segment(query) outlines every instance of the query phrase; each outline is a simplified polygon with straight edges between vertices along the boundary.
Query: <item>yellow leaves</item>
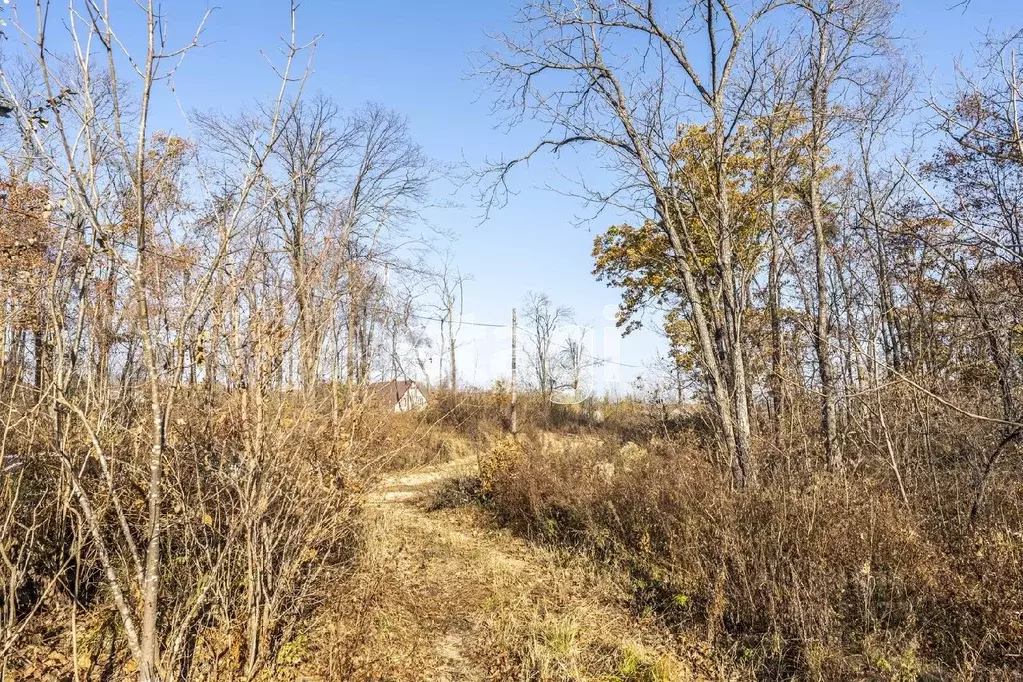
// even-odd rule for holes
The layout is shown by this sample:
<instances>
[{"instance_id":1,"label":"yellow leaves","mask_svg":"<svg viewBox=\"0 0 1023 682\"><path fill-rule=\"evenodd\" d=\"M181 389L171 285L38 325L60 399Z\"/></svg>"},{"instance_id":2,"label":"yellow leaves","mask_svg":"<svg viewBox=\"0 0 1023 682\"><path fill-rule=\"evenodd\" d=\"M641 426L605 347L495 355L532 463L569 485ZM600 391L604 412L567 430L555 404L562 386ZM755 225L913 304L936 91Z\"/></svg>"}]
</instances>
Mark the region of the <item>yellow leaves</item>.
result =
<instances>
[{"instance_id":1,"label":"yellow leaves","mask_svg":"<svg viewBox=\"0 0 1023 682\"><path fill-rule=\"evenodd\" d=\"M599 278L616 270L631 271L646 269L664 259L670 248L667 238L661 233L651 221L647 221L644 225L638 228L625 224L611 227L606 232L595 239L593 253L595 260L595 273ZM658 271L651 271L651 276L658 276Z\"/></svg>"},{"instance_id":2,"label":"yellow leaves","mask_svg":"<svg viewBox=\"0 0 1023 682\"><path fill-rule=\"evenodd\" d=\"M692 371L696 365L696 340L693 335L692 328L688 321L676 310L671 310L666 314L663 328L668 338L669 344L669 353L676 366L681 370Z\"/></svg>"},{"instance_id":3,"label":"yellow leaves","mask_svg":"<svg viewBox=\"0 0 1023 682\"><path fill-rule=\"evenodd\" d=\"M86 651L79 654L76 663L78 669L83 670L88 670L93 664L93 659L90 653Z\"/></svg>"},{"instance_id":4,"label":"yellow leaves","mask_svg":"<svg viewBox=\"0 0 1023 682\"><path fill-rule=\"evenodd\" d=\"M689 297L698 296L708 303L720 287L737 285L722 282L722 275L730 266L732 272L755 272L763 256L771 221L780 217L772 208L792 216L793 205L799 207L800 183L809 170L809 140L805 116L795 107L735 128L722 140L709 125L681 125L671 148L668 176L662 180L667 196L660 194L661 218L638 225L613 225L593 241L594 273L599 280L624 290L617 321L629 331L637 326L637 312L652 302L681 313ZM673 354L680 366L694 366L687 321L679 319L669 323ZM837 173L837 167L814 163L818 176ZM682 273L687 269L695 281L695 289L684 284ZM828 151L819 152L826 160Z\"/></svg>"},{"instance_id":5,"label":"yellow leaves","mask_svg":"<svg viewBox=\"0 0 1023 682\"><path fill-rule=\"evenodd\" d=\"M511 438L506 438L495 443L487 452L479 454L479 467L482 493L488 495L493 491L495 478L512 469L521 459L524 453L521 443Z\"/></svg>"},{"instance_id":6,"label":"yellow leaves","mask_svg":"<svg viewBox=\"0 0 1023 682\"><path fill-rule=\"evenodd\" d=\"M653 221L647 221L640 228L624 224L610 227L606 232L595 239L593 253L595 261L594 273L599 280L605 281L611 286L624 289L623 300L618 315L619 327L628 324L631 317L651 298L664 297L672 291L674 280L672 273L672 251L666 236ZM639 325L631 324L625 331L630 331Z\"/></svg>"},{"instance_id":7,"label":"yellow leaves","mask_svg":"<svg viewBox=\"0 0 1023 682\"><path fill-rule=\"evenodd\" d=\"M675 208L679 213L689 247L688 257L695 268L712 268L718 258L718 248L726 236L733 244L733 258L745 265L750 265L759 255L758 245L769 226L767 204L771 195L765 184L772 161L763 137L747 126L738 126L720 150L707 124L680 127L678 140L672 145L673 163L670 184L676 194Z\"/></svg>"}]
</instances>

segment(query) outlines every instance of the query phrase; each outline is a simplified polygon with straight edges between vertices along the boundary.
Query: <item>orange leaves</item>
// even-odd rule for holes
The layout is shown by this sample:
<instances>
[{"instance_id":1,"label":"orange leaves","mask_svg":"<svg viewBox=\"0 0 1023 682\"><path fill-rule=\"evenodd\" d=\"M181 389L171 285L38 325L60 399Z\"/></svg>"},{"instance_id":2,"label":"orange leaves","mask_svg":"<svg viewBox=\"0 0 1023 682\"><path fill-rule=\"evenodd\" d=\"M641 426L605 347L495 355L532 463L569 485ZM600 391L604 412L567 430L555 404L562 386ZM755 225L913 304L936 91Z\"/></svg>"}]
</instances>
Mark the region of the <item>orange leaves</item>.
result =
<instances>
[{"instance_id":1,"label":"orange leaves","mask_svg":"<svg viewBox=\"0 0 1023 682\"><path fill-rule=\"evenodd\" d=\"M671 168L665 183L664 213L680 241L680 251L673 247L667 224L651 220L638 227L627 225L612 226L594 241L595 276L624 291L617 322L630 330L639 325L630 321L643 306L651 302L675 308L685 303L679 267L682 260L698 281L698 288L708 292L716 285L725 249L730 260L751 272L762 254L765 235L770 226L768 182L773 182L786 195L791 195L794 186L776 170L781 163L776 154L769 155L765 135L755 127L741 126L733 132L722 150L708 125L681 126L671 149ZM798 138L793 138L789 146L798 147ZM798 157L799 152L788 150L786 154Z\"/></svg>"},{"instance_id":2,"label":"orange leaves","mask_svg":"<svg viewBox=\"0 0 1023 682\"><path fill-rule=\"evenodd\" d=\"M638 327L638 323L629 323L630 319L650 297L663 297L671 287L670 264L670 245L666 236L652 221L646 221L640 228L625 224L613 226L603 234L596 237L592 254L595 260L594 274L610 286L624 289L622 304L619 309L617 323L630 331Z\"/></svg>"},{"instance_id":3,"label":"orange leaves","mask_svg":"<svg viewBox=\"0 0 1023 682\"><path fill-rule=\"evenodd\" d=\"M48 191L41 187L11 179L0 184L0 257L4 258L6 267L32 266L35 262L39 261L52 237L49 230L48 217Z\"/></svg>"}]
</instances>

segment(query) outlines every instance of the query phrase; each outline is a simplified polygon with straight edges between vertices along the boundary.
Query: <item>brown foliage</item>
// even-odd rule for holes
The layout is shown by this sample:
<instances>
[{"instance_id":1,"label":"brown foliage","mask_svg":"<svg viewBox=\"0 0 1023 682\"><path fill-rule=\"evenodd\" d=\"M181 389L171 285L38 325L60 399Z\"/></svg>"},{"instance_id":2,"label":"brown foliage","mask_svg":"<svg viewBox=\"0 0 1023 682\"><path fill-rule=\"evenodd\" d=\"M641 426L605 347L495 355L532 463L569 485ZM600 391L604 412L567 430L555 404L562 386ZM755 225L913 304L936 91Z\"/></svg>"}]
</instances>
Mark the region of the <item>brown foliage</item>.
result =
<instances>
[{"instance_id":1,"label":"brown foliage","mask_svg":"<svg viewBox=\"0 0 1023 682\"><path fill-rule=\"evenodd\" d=\"M247 437L237 395L225 394L210 404L204 395L191 395L182 401L168 435L163 544L167 559L162 570L161 635L166 667L197 678L240 673L250 676L288 665L286 653L310 626L310 617L347 578L359 549L361 486L353 465L353 452L336 453L327 416L281 399L264 426L261 456L245 446ZM74 507L66 471L58 458L48 453L28 421L7 440L8 471L0 474L0 492L11 517L0 528L0 557L21 560L25 569L15 573L0 569L1 605L10 607L0 645L11 645L4 657L9 670L36 668L56 650L71 667L77 646L79 667L86 675L126 665L119 634L104 635L113 617L95 544ZM145 447L139 447L137 434L115 422L99 433L113 467L114 485L132 537L145 538ZM120 530L104 476L89 452L89 444L79 436L69 439L70 447L81 452L79 480L92 496L108 543L114 544ZM67 628L70 608L78 609L78 629ZM119 565L125 584L132 584L129 561ZM46 640L46 648L29 646Z\"/></svg>"},{"instance_id":2,"label":"brown foliage","mask_svg":"<svg viewBox=\"0 0 1023 682\"><path fill-rule=\"evenodd\" d=\"M730 650L758 676L836 679L867 676L1004 677L1018 670L1022 632L1018 614L1023 607L1023 524L1018 513L972 534L941 523L934 507L922 502L910 513L885 477L866 473L846 478L819 474L796 484L775 480L745 492L732 490L727 476L693 449L661 441L646 448L609 441L567 447L526 441L526 456L507 460L507 466L494 475L493 502L500 519L534 538L576 545L632 571L637 607L658 610L684 628L700 630L711 643ZM955 486L951 472L943 480L944 485ZM1019 485L1002 493L1019 496Z\"/></svg>"}]
</instances>

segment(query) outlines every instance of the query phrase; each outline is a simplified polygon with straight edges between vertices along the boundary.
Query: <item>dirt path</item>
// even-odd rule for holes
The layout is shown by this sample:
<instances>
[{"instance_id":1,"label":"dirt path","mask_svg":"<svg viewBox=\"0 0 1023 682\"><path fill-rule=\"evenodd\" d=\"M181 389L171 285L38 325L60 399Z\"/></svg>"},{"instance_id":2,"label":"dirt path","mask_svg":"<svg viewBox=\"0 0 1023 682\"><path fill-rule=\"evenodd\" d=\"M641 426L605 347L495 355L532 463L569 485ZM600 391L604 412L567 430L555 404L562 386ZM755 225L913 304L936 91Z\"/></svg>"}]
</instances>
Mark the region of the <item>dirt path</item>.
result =
<instances>
[{"instance_id":1,"label":"dirt path","mask_svg":"<svg viewBox=\"0 0 1023 682\"><path fill-rule=\"evenodd\" d=\"M472 654L480 650L475 611L486 588L507 571L519 571L525 564L522 559L507 552L523 553L525 544L512 538L499 549L497 544L482 537L470 519L458 519L451 512L427 511L436 491L453 480L474 474L477 459L470 457L388 478L369 499L376 549L393 560L394 575L399 576L406 596L404 606L410 612L393 620L408 629L403 634L417 644L413 647L397 647L390 652L385 668L398 664L409 679L465 681L490 679L486 666Z\"/></svg>"},{"instance_id":2,"label":"dirt path","mask_svg":"<svg viewBox=\"0 0 1023 682\"><path fill-rule=\"evenodd\" d=\"M390 502L422 500L424 496L433 492L438 484L456 477L472 475L476 470L476 458L466 457L439 465L406 472L384 479L381 483L380 488L369 496L369 504L376 506Z\"/></svg>"},{"instance_id":3,"label":"dirt path","mask_svg":"<svg viewBox=\"0 0 1023 682\"><path fill-rule=\"evenodd\" d=\"M444 509L430 509L438 489L475 472L476 460L472 457L391 477L369 498L368 582L373 586L363 613L363 628L369 635L358 651L355 676L360 679L458 681L538 679L543 680L646 680L721 679L696 672L709 669L687 653L685 663L674 654L680 643L650 619L636 618L626 607L626 596L619 586L581 559L539 548L495 527L488 515L473 505Z\"/></svg>"}]
</instances>

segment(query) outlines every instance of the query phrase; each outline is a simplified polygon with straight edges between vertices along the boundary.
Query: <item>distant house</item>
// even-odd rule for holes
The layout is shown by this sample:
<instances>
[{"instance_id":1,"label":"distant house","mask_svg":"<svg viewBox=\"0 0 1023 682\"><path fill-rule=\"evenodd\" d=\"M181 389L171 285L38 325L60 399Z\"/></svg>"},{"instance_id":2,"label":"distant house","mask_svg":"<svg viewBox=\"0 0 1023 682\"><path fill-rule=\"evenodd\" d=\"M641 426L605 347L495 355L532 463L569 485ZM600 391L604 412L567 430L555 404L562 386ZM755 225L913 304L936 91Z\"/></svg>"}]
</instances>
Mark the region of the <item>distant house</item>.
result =
<instances>
[{"instance_id":1,"label":"distant house","mask_svg":"<svg viewBox=\"0 0 1023 682\"><path fill-rule=\"evenodd\" d=\"M392 381L373 383L368 386L368 396L370 404L381 409L396 412L404 412L422 409L427 405L427 399L425 393L419 388L416 382L407 380L401 381L392 380Z\"/></svg>"}]
</instances>

